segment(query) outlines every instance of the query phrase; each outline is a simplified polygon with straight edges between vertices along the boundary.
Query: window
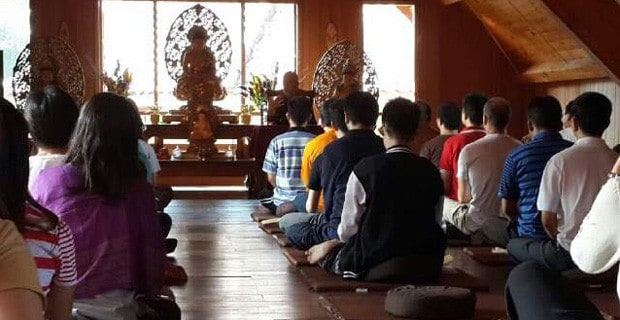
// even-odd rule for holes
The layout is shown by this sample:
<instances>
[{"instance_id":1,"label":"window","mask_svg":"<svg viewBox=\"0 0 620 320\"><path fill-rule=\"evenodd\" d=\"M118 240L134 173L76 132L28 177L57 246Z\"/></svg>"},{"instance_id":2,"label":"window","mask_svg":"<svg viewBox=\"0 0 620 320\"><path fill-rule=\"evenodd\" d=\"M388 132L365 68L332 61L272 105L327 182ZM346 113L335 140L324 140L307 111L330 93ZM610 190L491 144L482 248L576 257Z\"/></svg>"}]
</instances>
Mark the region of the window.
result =
<instances>
[{"instance_id":1,"label":"window","mask_svg":"<svg viewBox=\"0 0 620 320\"><path fill-rule=\"evenodd\" d=\"M14 103L11 83L13 68L19 54L30 41L30 23L29 25L30 15L29 2L22 0L3 0L0 12L0 48L3 52L3 62L4 70L3 77L4 97L11 102Z\"/></svg>"},{"instance_id":2,"label":"window","mask_svg":"<svg viewBox=\"0 0 620 320\"><path fill-rule=\"evenodd\" d=\"M403 97L413 100L415 91L414 68L415 55L414 7L410 5L376 4L364 4L363 9L364 50L375 66L378 79L378 85L380 90L379 101L381 108L391 99L398 97Z\"/></svg>"},{"instance_id":3,"label":"window","mask_svg":"<svg viewBox=\"0 0 620 320\"><path fill-rule=\"evenodd\" d=\"M128 68L133 74L133 81L130 88L130 96L140 107L155 106L155 84L157 83L157 104L164 110L177 108L186 103L177 99L173 94L177 83L168 75L164 61L166 38L173 21L184 11L194 6L195 2L175 1L124 1L102 0L103 32L103 70L110 73L115 69L118 60L123 68ZM229 95L223 100L213 102L218 106L235 111L239 109L242 102L239 86L249 81L251 75L264 75L280 79L285 72L296 69L296 6L292 3L198 2L213 12L225 23L232 45L232 64L227 77L221 80ZM140 23L125 23L121 21L140 21ZM155 47L155 36L157 41L157 47Z\"/></svg>"}]
</instances>

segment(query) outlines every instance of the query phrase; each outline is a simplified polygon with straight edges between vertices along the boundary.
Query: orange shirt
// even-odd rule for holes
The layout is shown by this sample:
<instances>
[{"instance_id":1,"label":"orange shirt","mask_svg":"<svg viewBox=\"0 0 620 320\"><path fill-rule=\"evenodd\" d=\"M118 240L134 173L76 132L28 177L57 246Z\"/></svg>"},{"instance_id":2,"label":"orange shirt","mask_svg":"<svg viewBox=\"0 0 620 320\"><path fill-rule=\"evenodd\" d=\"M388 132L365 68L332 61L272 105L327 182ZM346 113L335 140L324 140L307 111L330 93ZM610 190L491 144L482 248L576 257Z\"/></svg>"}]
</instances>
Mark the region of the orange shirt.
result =
<instances>
[{"instance_id":1,"label":"orange shirt","mask_svg":"<svg viewBox=\"0 0 620 320\"><path fill-rule=\"evenodd\" d=\"M302 161L301 170L301 178L303 183L307 186L309 182L312 166L317 157L322 154L325 147L337 139L336 133L334 129L329 129L322 134L309 141L304 150ZM323 199L322 194L319 203L319 211L322 211L324 207L323 204Z\"/></svg>"}]
</instances>

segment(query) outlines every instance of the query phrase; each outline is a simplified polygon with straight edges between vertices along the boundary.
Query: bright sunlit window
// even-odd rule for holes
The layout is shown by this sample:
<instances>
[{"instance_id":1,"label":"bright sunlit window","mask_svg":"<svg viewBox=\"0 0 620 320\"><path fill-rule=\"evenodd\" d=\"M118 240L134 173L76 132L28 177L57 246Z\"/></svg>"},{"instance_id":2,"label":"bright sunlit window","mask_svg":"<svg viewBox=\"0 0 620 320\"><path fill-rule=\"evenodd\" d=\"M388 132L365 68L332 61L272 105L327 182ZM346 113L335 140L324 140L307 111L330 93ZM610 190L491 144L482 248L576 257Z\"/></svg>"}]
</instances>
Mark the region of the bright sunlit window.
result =
<instances>
[{"instance_id":1,"label":"bright sunlit window","mask_svg":"<svg viewBox=\"0 0 620 320\"><path fill-rule=\"evenodd\" d=\"M363 9L364 35L364 50L375 66L378 78L378 85L380 90L379 103L382 108L388 100L399 97L414 99L415 85L414 74L415 48L415 41L414 6L410 5L378 4L364 4Z\"/></svg>"},{"instance_id":2,"label":"bright sunlit window","mask_svg":"<svg viewBox=\"0 0 620 320\"><path fill-rule=\"evenodd\" d=\"M126 1L102 0L103 69L109 73L113 72L118 60L123 68L128 68L133 74L133 81L130 88L130 97L141 107L155 106L155 83L157 82L157 103L163 110L176 109L185 103L172 95L177 83L169 76L166 70L164 48L170 27L175 19L184 11L199 3L214 12L225 24L232 44L232 64L227 77L221 80L229 95L223 100L213 102L218 106L235 111L239 109L242 102L239 87L250 80L250 75L263 75L280 79L286 71L296 71L296 8L294 3L257 3L219 2L155 1L155 7L152 1ZM157 81L155 81L155 69L157 69ZM155 47L155 34L157 38L157 47ZM140 23L126 23L132 21ZM154 54L156 49L157 59Z\"/></svg>"},{"instance_id":3,"label":"bright sunlit window","mask_svg":"<svg viewBox=\"0 0 620 320\"><path fill-rule=\"evenodd\" d=\"M2 0L0 14L0 48L3 52L3 62L4 70L3 77L4 97L11 102L14 103L11 83L13 68L19 54L29 42L30 34L30 15L29 2L22 0Z\"/></svg>"}]
</instances>

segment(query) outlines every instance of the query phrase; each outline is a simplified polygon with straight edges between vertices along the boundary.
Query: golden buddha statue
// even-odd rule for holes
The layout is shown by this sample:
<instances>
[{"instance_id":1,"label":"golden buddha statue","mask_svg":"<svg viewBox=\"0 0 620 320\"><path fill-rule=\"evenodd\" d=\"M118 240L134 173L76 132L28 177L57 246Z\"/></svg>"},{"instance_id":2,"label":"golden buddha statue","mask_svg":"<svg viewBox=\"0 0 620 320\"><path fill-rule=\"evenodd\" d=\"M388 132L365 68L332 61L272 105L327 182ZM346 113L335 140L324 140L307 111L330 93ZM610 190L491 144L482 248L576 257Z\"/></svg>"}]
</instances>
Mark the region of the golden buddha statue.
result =
<instances>
[{"instance_id":1,"label":"golden buddha statue","mask_svg":"<svg viewBox=\"0 0 620 320\"><path fill-rule=\"evenodd\" d=\"M221 81L216 74L216 60L210 49L206 46L207 32L203 27L195 26L189 30L188 38L192 44L183 52L182 62L183 72L177 83L175 95L178 99L188 101L187 114L192 130L190 134L190 152L195 152L201 156L210 154L215 151L214 142L214 129L220 124L213 106L213 101L223 99L226 93L221 85Z\"/></svg>"},{"instance_id":2,"label":"golden buddha statue","mask_svg":"<svg viewBox=\"0 0 620 320\"><path fill-rule=\"evenodd\" d=\"M354 92L360 91L364 90L361 82L362 74L361 70L355 66L353 62L348 60L343 64L342 77L342 81L335 89L332 95L333 99L344 99Z\"/></svg>"}]
</instances>

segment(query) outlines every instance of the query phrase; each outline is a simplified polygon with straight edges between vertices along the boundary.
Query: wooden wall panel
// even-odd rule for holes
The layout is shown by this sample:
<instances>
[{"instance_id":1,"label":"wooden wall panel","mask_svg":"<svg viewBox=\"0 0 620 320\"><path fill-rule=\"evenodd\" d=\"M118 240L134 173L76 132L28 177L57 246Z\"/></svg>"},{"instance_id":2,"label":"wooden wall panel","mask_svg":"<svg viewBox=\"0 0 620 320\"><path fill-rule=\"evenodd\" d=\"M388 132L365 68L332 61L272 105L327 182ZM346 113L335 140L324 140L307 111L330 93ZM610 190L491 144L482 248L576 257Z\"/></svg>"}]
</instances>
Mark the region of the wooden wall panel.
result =
<instances>
[{"instance_id":1,"label":"wooden wall panel","mask_svg":"<svg viewBox=\"0 0 620 320\"><path fill-rule=\"evenodd\" d=\"M337 40L348 40L363 47L362 0L298 0L298 71L303 88L310 88L312 83L315 68L323 53L328 49L327 36L327 30L328 24L332 23L335 27Z\"/></svg>"},{"instance_id":2,"label":"wooden wall panel","mask_svg":"<svg viewBox=\"0 0 620 320\"><path fill-rule=\"evenodd\" d=\"M589 91L599 92L607 96L612 102L614 109L611 118L611 122L610 126L605 133L604 137L610 147L620 143L620 86L613 81L604 79L602 80L578 81L544 84L536 84L534 90L537 95L547 94L552 95L559 99L563 106L580 94Z\"/></svg>"},{"instance_id":3,"label":"wooden wall panel","mask_svg":"<svg viewBox=\"0 0 620 320\"><path fill-rule=\"evenodd\" d=\"M62 32L66 32L68 43L73 47L79 58L85 73L85 97L87 98L98 92L100 87L101 62L100 27L99 0L30 0L32 37L60 36ZM66 28L62 31L64 24Z\"/></svg>"},{"instance_id":4,"label":"wooden wall panel","mask_svg":"<svg viewBox=\"0 0 620 320\"><path fill-rule=\"evenodd\" d=\"M440 1L418 1L415 8L416 16L416 98L428 101L435 107L442 102L449 101L460 102L465 94L474 91L483 92L490 96L501 96L513 102L513 118L508 132L517 138L526 133L526 106L531 96L529 87L519 81L518 74L484 27L462 2L447 6L443 6Z\"/></svg>"}]
</instances>

